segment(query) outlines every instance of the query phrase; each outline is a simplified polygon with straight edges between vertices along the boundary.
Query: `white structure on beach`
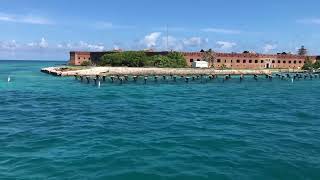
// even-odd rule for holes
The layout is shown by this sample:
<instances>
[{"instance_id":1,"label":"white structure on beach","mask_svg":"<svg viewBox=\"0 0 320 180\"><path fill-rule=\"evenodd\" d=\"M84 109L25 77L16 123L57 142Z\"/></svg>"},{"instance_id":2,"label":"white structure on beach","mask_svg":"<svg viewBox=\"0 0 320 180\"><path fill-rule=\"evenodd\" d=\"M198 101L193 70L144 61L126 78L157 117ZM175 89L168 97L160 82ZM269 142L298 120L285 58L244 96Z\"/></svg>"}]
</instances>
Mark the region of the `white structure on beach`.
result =
<instances>
[{"instance_id":1,"label":"white structure on beach","mask_svg":"<svg viewBox=\"0 0 320 180\"><path fill-rule=\"evenodd\" d=\"M204 61L196 61L192 62L192 67L195 68L208 68L209 66L208 62Z\"/></svg>"}]
</instances>

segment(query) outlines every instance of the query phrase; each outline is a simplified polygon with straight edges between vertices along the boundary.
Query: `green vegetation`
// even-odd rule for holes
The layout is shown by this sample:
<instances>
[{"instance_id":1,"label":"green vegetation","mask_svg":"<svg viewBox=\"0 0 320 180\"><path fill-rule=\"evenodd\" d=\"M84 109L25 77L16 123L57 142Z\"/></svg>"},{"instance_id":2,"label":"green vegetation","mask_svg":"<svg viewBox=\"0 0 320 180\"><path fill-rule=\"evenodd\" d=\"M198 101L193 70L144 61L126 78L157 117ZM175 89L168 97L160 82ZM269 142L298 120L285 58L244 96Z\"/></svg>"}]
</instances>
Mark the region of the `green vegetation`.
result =
<instances>
[{"instance_id":1,"label":"green vegetation","mask_svg":"<svg viewBox=\"0 0 320 180\"><path fill-rule=\"evenodd\" d=\"M318 59L314 64L312 61L308 56L305 61L305 63L303 67L301 68L304 70L308 70L319 69L320 67L320 62Z\"/></svg>"},{"instance_id":2,"label":"green vegetation","mask_svg":"<svg viewBox=\"0 0 320 180\"><path fill-rule=\"evenodd\" d=\"M213 64L213 63L216 58L215 57L215 53L211 50L213 49L210 49L206 51L203 50L199 51L203 53L202 58L202 60L208 62L209 64Z\"/></svg>"},{"instance_id":3,"label":"green vegetation","mask_svg":"<svg viewBox=\"0 0 320 180\"><path fill-rule=\"evenodd\" d=\"M158 67L165 68L163 67L176 68L182 68L187 66L186 61L184 57L181 53L175 52L171 52L166 55L161 55L147 56L146 52L140 51L128 51L126 52L118 52L109 54L105 54L101 59L98 65L103 66L117 66L138 67Z\"/></svg>"},{"instance_id":4,"label":"green vegetation","mask_svg":"<svg viewBox=\"0 0 320 180\"><path fill-rule=\"evenodd\" d=\"M91 66L92 65L90 61L85 61L81 63L81 66Z\"/></svg>"},{"instance_id":5,"label":"green vegetation","mask_svg":"<svg viewBox=\"0 0 320 180\"><path fill-rule=\"evenodd\" d=\"M224 64L222 64L220 68L222 70L230 69Z\"/></svg>"},{"instance_id":6,"label":"green vegetation","mask_svg":"<svg viewBox=\"0 0 320 180\"><path fill-rule=\"evenodd\" d=\"M316 69L320 69L320 60L318 60L313 64L313 68Z\"/></svg>"}]
</instances>

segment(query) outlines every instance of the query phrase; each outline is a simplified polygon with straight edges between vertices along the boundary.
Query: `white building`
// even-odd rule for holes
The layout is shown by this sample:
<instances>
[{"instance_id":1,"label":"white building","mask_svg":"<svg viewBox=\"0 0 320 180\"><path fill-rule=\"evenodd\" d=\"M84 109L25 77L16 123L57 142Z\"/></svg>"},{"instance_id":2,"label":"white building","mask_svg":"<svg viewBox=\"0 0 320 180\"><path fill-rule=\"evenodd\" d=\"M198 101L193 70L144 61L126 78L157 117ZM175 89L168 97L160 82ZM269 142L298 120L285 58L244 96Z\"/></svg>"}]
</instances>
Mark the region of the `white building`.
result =
<instances>
[{"instance_id":1,"label":"white building","mask_svg":"<svg viewBox=\"0 0 320 180\"><path fill-rule=\"evenodd\" d=\"M192 62L192 67L195 68L208 68L209 66L208 62L204 61L196 61Z\"/></svg>"}]
</instances>

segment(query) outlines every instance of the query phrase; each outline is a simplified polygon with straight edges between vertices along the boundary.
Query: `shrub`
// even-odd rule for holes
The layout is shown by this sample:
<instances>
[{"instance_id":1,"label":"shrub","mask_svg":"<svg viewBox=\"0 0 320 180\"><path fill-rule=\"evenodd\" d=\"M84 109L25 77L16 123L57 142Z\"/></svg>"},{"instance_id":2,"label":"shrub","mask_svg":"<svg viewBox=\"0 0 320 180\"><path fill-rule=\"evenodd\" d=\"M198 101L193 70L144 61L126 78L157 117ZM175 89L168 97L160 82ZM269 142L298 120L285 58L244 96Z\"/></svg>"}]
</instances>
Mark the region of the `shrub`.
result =
<instances>
[{"instance_id":1,"label":"shrub","mask_svg":"<svg viewBox=\"0 0 320 180\"><path fill-rule=\"evenodd\" d=\"M92 65L90 61L85 61L81 63L81 66L91 66Z\"/></svg>"},{"instance_id":2,"label":"shrub","mask_svg":"<svg viewBox=\"0 0 320 180\"><path fill-rule=\"evenodd\" d=\"M145 52L141 51L129 51L125 52L120 52L109 54L105 54L101 59L99 63L100 66L118 66L139 67L143 67L147 66L156 67L170 67L175 68L186 67L187 65L186 61L184 57L181 53L175 52L171 52L167 55L161 55L147 56Z\"/></svg>"}]
</instances>

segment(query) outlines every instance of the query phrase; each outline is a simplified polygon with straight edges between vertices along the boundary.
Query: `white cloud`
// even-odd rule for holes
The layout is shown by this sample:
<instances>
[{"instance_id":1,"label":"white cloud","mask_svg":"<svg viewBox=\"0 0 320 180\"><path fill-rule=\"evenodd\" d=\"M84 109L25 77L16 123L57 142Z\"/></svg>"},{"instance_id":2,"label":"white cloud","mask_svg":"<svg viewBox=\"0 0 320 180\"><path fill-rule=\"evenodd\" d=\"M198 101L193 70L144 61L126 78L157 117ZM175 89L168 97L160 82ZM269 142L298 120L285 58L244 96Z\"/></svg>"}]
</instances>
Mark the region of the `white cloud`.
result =
<instances>
[{"instance_id":1,"label":"white cloud","mask_svg":"<svg viewBox=\"0 0 320 180\"><path fill-rule=\"evenodd\" d=\"M45 38L40 38L42 39L38 42L31 42L26 44L27 47L32 48L48 48L49 46L49 45Z\"/></svg>"},{"instance_id":2,"label":"white cloud","mask_svg":"<svg viewBox=\"0 0 320 180\"><path fill-rule=\"evenodd\" d=\"M111 22L105 22L101 21L101 22L94 23L96 24L94 26L98 29L130 29L134 28L134 26L126 25L116 25Z\"/></svg>"},{"instance_id":3,"label":"white cloud","mask_svg":"<svg viewBox=\"0 0 320 180\"><path fill-rule=\"evenodd\" d=\"M154 32L150 34L145 36L143 40L142 41L143 44L148 48L156 47L157 45L157 43L161 35L161 32Z\"/></svg>"},{"instance_id":4,"label":"white cloud","mask_svg":"<svg viewBox=\"0 0 320 180\"><path fill-rule=\"evenodd\" d=\"M100 22L96 24L97 27L103 29L107 29L112 28L115 26L110 22Z\"/></svg>"},{"instance_id":5,"label":"white cloud","mask_svg":"<svg viewBox=\"0 0 320 180\"><path fill-rule=\"evenodd\" d=\"M44 39L46 38L42 38L39 44L39 47L43 48L47 48L48 46L48 42Z\"/></svg>"},{"instance_id":6,"label":"white cloud","mask_svg":"<svg viewBox=\"0 0 320 180\"><path fill-rule=\"evenodd\" d=\"M0 42L0 50L14 50L19 47L19 45L15 40L11 40L11 41L4 42Z\"/></svg>"},{"instance_id":7,"label":"white cloud","mask_svg":"<svg viewBox=\"0 0 320 180\"><path fill-rule=\"evenodd\" d=\"M205 46L206 46L209 41L208 38L195 37L185 38L180 38L172 36L162 36L160 32L155 32L145 36L140 42L140 46L135 46L135 48L140 49L144 47L151 48L158 50L169 50L180 51L188 49L189 50L196 48L197 48L198 51L200 47Z\"/></svg>"},{"instance_id":8,"label":"white cloud","mask_svg":"<svg viewBox=\"0 0 320 180\"><path fill-rule=\"evenodd\" d=\"M225 29L217 28L204 28L206 29L202 29L201 31L206 32L216 33L227 34L239 34L242 32L238 30Z\"/></svg>"},{"instance_id":9,"label":"white cloud","mask_svg":"<svg viewBox=\"0 0 320 180\"><path fill-rule=\"evenodd\" d=\"M162 37L162 45L161 49L167 50L171 50L178 51L183 50L184 47L182 42L180 41L176 38L172 36L168 36L168 38L166 37Z\"/></svg>"},{"instance_id":10,"label":"white cloud","mask_svg":"<svg viewBox=\"0 0 320 180\"><path fill-rule=\"evenodd\" d=\"M311 18L307 19L303 19L297 20L297 23L308 24L313 24L320 25L320 18Z\"/></svg>"},{"instance_id":11,"label":"white cloud","mask_svg":"<svg viewBox=\"0 0 320 180\"><path fill-rule=\"evenodd\" d=\"M102 51L105 49L105 46L101 44L92 44L85 43L81 44L85 46L83 47L90 49L88 50Z\"/></svg>"},{"instance_id":12,"label":"white cloud","mask_svg":"<svg viewBox=\"0 0 320 180\"><path fill-rule=\"evenodd\" d=\"M3 15L4 14L0 14L0 21L5 21L9 22L14 21L11 17Z\"/></svg>"},{"instance_id":13,"label":"white cloud","mask_svg":"<svg viewBox=\"0 0 320 180\"><path fill-rule=\"evenodd\" d=\"M201 38L199 37L192 37L188 39L184 39L183 42L183 44L186 46L192 46L190 47L200 46L201 44Z\"/></svg>"},{"instance_id":14,"label":"white cloud","mask_svg":"<svg viewBox=\"0 0 320 180\"><path fill-rule=\"evenodd\" d=\"M77 43L70 43L72 42L64 43L58 43L56 46L56 48L63 50L70 51L102 51L106 50L106 46L101 43L99 43L95 44L82 41L81 41Z\"/></svg>"},{"instance_id":15,"label":"white cloud","mask_svg":"<svg viewBox=\"0 0 320 180\"><path fill-rule=\"evenodd\" d=\"M263 48L263 52L265 53L269 53L271 51L276 49L277 47L277 45L275 44L265 44Z\"/></svg>"},{"instance_id":16,"label":"white cloud","mask_svg":"<svg viewBox=\"0 0 320 180\"><path fill-rule=\"evenodd\" d=\"M234 42L221 41L217 41L216 43L219 47L220 49L225 50L230 49L236 46L237 44Z\"/></svg>"},{"instance_id":17,"label":"white cloud","mask_svg":"<svg viewBox=\"0 0 320 180\"><path fill-rule=\"evenodd\" d=\"M31 15L16 15L10 14L0 13L0 21L6 22L17 23L35 24L41 25L45 25L52 24L52 22L45 18Z\"/></svg>"}]
</instances>

